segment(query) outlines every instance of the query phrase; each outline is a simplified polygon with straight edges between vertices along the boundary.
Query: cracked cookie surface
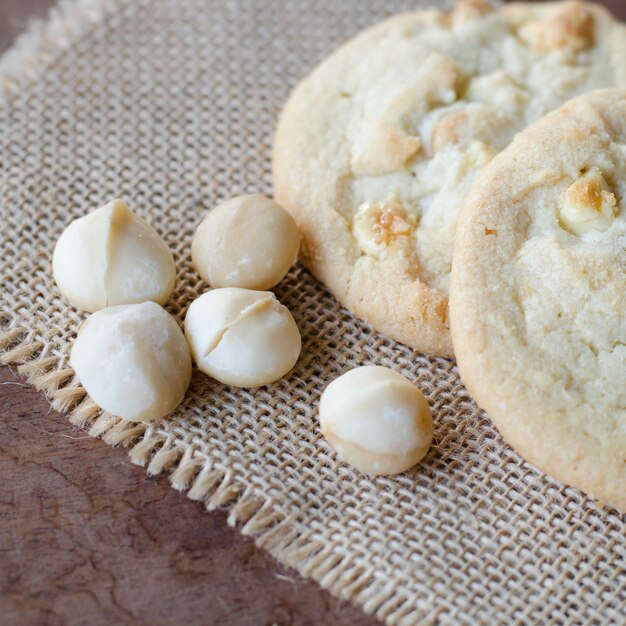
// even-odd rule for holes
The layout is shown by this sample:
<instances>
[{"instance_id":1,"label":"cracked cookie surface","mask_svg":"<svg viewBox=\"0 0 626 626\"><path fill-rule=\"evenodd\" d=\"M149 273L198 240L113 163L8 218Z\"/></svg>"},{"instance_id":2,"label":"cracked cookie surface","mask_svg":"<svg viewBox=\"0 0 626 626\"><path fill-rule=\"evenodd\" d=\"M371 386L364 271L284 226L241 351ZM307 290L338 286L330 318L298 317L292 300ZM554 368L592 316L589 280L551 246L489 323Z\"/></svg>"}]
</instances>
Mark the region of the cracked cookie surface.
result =
<instances>
[{"instance_id":1,"label":"cracked cookie surface","mask_svg":"<svg viewBox=\"0 0 626 626\"><path fill-rule=\"evenodd\" d=\"M461 213L455 245L450 294L452 334L461 378L480 406L486 410L506 440L537 467L626 512L626 91L602 90L579 97L529 127L480 174Z\"/></svg>"},{"instance_id":2,"label":"cracked cookie surface","mask_svg":"<svg viewBox=\"0 0 626 626\"><path fill-rule=\"evenodd\" d=\"M626 29L599 6L576 1L496 6L484 0L461 0L451 14L430 10L400 15L363 32L334 53L295 89L280 118L274 148L274 184L276 198L294 215L303 236L301 259L347 308L389 336L429 354L453 355L448 319L449 278L458 213L477 174L529 124L572 97L599 87L626 86Z\"/></svg>"}]
</instances>

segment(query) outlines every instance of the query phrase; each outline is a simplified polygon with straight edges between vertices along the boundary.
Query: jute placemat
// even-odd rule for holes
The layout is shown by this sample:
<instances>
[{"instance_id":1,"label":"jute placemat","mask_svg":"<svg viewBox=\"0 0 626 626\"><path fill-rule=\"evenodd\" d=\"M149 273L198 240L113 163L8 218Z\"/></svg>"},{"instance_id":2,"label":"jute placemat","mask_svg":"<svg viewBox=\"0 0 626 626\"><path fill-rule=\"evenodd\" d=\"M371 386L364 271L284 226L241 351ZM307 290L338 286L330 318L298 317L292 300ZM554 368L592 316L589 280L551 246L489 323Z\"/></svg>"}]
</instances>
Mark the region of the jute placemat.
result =
<instances>
[{"instance_id":1,"label":"jute placemat","mask_svg":"<svg viewBox=\"0 0 626 626\"><path fill-rule=\"evenodd\" d=\"M206 289L190 267L190 243L195 227L207 208L234 194L256 191L270 193L270 147L275 119L292 85L342 40L384 15L424 3L395 0L389 2L244 0L79 0L63 4L47 22L31 29L0 63L0 178L2 309L1 362L20 364L19 370L77 424L110 443L128 445L132 461L146 466L149 474L170 471L172 485L211 508L228 507L231 522L282 561L390 624L624 624L626 597L626 517L537 472L508 447L464 391L452 362L424 357L371 331L340 306L304 269L295 268L277 290L278 297L291 308L303 335L303 355L290 378L254 392L229 388L196 374L185 401L171 419L149 427L130 425L99 411L86 397L68 365L69 349L84 315L69 306L52 283L50 262L54 243L69 221L119 195L158 228L174 251L180 271L176 291L167 307L180 321L191 300ZM395 478L369 479L339 462L318 431L316 412L320 391L335 377L353 366L374 363L392 367L413 379L428 396L435 416L435 442L428 456L415 470Z\"/></svg>"}]
</instances>

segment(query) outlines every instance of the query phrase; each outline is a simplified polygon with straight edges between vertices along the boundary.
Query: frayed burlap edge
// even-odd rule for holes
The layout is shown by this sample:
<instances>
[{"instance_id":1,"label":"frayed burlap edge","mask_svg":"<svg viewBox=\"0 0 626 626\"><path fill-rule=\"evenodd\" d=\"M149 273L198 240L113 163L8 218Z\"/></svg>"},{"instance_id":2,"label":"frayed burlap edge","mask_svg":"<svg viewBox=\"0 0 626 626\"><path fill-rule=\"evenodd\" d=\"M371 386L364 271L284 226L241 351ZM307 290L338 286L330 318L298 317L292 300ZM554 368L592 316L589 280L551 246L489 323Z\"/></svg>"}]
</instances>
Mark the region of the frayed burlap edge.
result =
<instances>
[{"instance_id":1,"label":"frayed burlap edge","mask_svg":"<svg viewBox=\"0 0 626 626\"><path fill-rule=\"evenodd\" d=\"M127 0L60 0L59 4L51 9L46 19L38 19L31 21L26 31L17 37L13 46L4 53L0 59L0 102L7 101L21 88L32 82L56 61L64 52L89 33L91 29L103 21L112 13L127 4ZM139 0L136 4L144 4L146 0Z\"/></svg>"},{"instance_id":2,"label":"frayed burlap edge","mask_svg":"<svg viewBox=\"0 0 626 626\"><path fill-rule=\"evenodd\" d=\"M103 439L107 444L128 447L131 463L144 467L151 477L168 470L171 485L191 499L203 503L208 511L219 509L228 511L228 524L253 539L256 545L268 551L280 562L313 579L339 599L350 601L378 619L401 626L418 623L426 625L436 622L441 608L424 617L423 609L415 610L415 597L399 599L392 584L381 585L370 569L357 562L349 555L338 555L332 545L324 545L311 532L297 529L295 520L281 512L269 495L255 493L253 486L244 486L229 472L212 466L211 461L181 449L172 441L154 432L149 425L128 423L99 409L87 395L70 367L64 366L59 355L52 354L37 337L35 331L19 325L10 312L4 311L0 320L0 365L16 364L18 374L46 396L55 410L67 414L71 423L86 430L90 436ZM47 19L34 21L0 60L0 105L9 103L13 95L33 82L74 45L114 12L147 4L149 0L130 3L126 0L63 0L49 12Z\"/></svg>"},{"instance_id":3,"label":"frayed burlap edge","mask_svg":"<svg viewBox=\"0 0 626 626\"><path fill-rule=\"evenodd\" d=\"M256 545L270 552L277 560L295 569L304 577L310 577L338 598L358 605L367 613L395 625L430 624L435 623L438 611L424 619L422 612L415 611L413 597L399 604L393 585L381 586L371 570L353 561L349 555L338 555L332 545L326 545L316 539L312 532L300 532L296 527L296 521L278 510L270 497L256 493L253 486L244 487L227 471L212 467L210 460L195 456L190 447L186 453L172 441L154 432L149 425L130 423L100 410L81 387L71 367L59 368L59 357L46 353L42 343L34 338L34 333L9 322L0 334L0 364L16 364L18 374L46 396L55 410L67 414L71 423L86 430L90 436L103 439L108 445L129 447L130 462L146 468L148 475L155 476L167 470L171 485L191 499L203 503L208 511L228 510L228 524L253 539Z\"/></svg>"}]
</instances>

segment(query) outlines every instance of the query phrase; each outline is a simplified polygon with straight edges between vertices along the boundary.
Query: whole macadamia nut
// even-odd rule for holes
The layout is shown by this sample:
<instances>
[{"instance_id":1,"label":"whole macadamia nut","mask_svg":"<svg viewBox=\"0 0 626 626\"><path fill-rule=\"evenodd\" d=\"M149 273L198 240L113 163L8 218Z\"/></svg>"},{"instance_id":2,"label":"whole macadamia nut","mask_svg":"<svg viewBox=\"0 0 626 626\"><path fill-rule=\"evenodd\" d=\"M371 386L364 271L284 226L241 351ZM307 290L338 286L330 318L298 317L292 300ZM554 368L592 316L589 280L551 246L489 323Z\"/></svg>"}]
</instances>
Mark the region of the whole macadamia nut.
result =
<instances>
[{"instance_id":1,"label":"whole macadamia nut","mask_svg":"<svg viewBox=\"0 0 626 626\"><path fill-rule=\"evenodd\" d=\"M346 462L364 472L375 475L388 475L400 473L413 466L424 457L431 445L433 436L433 422L428 404L422 393L405 377L389 368L377 366L364 366L349 371L330 383L323 393L319 404L319 418L322 432L330 444Z\"/></svg>"},{"instance_id":2,"label":"whole macadamia nut","mask_svg":"<svg viewBox=\"0 0 626 626\"><path fill-rule=\"evenodd\" d=\"M80 382L99 407L115 415L130 421L145 422L161 418L172 412L182 400L191 380L192 365L190 352L182 331L172 316L156 303L146 302L139 304L121 305L104 309L90 316L81 327L71 353L71 364Z\"/></svg>"},{"instance_id":3,"label":"whole macadamia nut","mask_svg":"<svg viewBox=\"0 0 626 626\"><path fill-rule=\"evenodd\" d=\"M133 213L123 201L115 200L89 214L72 222L62 234L57 243L53 257L53 271L55 280L63 295L79 308L92 312L111 306L152 301L163 305L173 291L176 273L173 257L167 246L152 226Z\"/></svg>"},{"instance_id":4,"label":"whole macadamia nut","mask_svg":"<svg viewBox=\"0 0 626 626\"><path fill-rule=\"evenodd\" d=\"M258 194L234 197L212 209L198 227L192 245L192 262L199 274L213 287L236 287L257 290L267 290L279 283L293 264L297 256L300 241L297 226L290 214L274 201Z\"/></svg>"},{"instance_id":5,"label":"whole macadamia nut","mask_svg":"<svg viewBox=\"0 0 626 626\"><path fill-rule=\"evenodd\" d=\"M221 382L241 387L255 387L274 382L288 373L296 363L301 349L301 337L297 326L289 310L277 300L273 293L233 288L222 288L207 292L193 302L188 310L185 321L185 333L195 361L200 370Z\"/></svg>"}]
</instances>

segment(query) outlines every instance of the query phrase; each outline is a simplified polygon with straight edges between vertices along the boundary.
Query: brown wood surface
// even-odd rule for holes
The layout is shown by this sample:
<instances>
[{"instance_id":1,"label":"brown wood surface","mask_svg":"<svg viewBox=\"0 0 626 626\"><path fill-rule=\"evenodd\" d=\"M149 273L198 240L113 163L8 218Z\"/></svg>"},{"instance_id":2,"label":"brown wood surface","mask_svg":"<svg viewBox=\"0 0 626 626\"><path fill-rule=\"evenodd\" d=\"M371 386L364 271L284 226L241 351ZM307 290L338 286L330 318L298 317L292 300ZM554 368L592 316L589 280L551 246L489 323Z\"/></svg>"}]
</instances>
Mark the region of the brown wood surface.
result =
<instances>
[{"instance_id":1,"label":"brown wood surface","mask_svg":"<svg viewBox=\"0 0 626 626\"><path fill-rule=\"evenodd\" d=\"M339 602L310 581L304 581L227 526L225 513L206 513L203 507L171 489L166 478L148 478L143 469L131 466L124 449L113 449L69 424L63 416L51 410L46 400L25 384L6 366L0 372L0 625L151 624L289 625L364 626L376 623L356 608ZM51 0L0 0L0 51L5 50L31 17L44 15ZM608 0L604 3L626 19L626 1Z\"/></svg>"},{"instance_id":2,"label":"brown wood surface","mask_svg":"<svg viewBox=\"0 0 626 626\"><path fill-rule=\"evenodd\" d=\"M125 450L112 448L71 425L40 396L5 367L0 370L0 625L138 624L309 625L358 625L376 623L352 606L337 601L311 581L303 581L226 524L224 513L210 513L171 488L166 478L148 478L144 470L130 464Z\"/></svg>"}]
</instances>

